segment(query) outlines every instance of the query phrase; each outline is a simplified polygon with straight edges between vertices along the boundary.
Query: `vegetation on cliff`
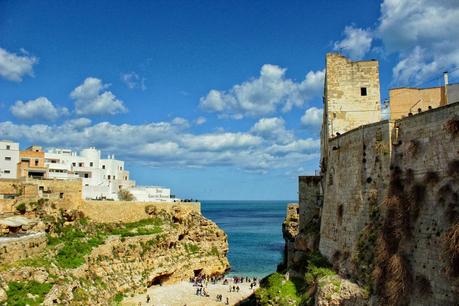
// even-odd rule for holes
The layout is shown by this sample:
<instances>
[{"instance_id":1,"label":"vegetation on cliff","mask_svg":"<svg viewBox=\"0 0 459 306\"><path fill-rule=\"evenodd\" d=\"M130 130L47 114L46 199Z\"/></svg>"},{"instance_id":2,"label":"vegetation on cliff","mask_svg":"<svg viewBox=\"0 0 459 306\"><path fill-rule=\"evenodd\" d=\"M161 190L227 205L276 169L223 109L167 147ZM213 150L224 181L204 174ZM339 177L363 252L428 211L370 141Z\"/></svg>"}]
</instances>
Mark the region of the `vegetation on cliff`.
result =
<instances>
[{"instance_id":1,"label":"vegetation on cliff","mask_svg":"<svg viewBox=\"0 0 459 306\"><path fill-rule=\"evenodd\" d=\"M19 306L28 305L32 306L39 305L43 302L46 295L50 290L53 284L49 283L41 283L34 281L28 282L12 282L8 283L8 287L7 294L8 298L7 301L7 305L12 306Z\"/></svg>"},{"instance_id":2,"label":"vegetation on cliff","mask_svg":"<svg viewBox=\"0 0 459 306\"><path fill-rule=\"evenodd\" d=\"M303 263L307 268L304 277L292 277L288 279L282 274L277 272L270 275L261 281L259 289L247 300L240 305L302 305L300 306L314 305L314 296L320 286L324 285L320 280L325 277L334 275L336 274L331 267L330 263L318 252L311 252L305 259Z\"/></svg>"}]
</instances>

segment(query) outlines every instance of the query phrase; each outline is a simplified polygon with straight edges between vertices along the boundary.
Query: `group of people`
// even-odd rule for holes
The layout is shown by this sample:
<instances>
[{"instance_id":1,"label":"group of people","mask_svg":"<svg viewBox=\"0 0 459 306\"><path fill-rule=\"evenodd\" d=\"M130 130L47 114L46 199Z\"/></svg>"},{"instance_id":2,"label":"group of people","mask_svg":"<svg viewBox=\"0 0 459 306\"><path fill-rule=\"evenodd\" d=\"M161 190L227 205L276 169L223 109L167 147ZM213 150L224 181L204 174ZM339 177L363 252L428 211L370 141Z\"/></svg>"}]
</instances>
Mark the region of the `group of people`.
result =
<instances>
[{"instance_id":1,"label":"group of people","mask_svg":"<svg viewBox=\"0 0 459 306\"><path fill-rule=\"evenodd\" d=\"M220 282L224 285L229 285L229 292L239 292L240 290L239 284L246 283L250 283L250 289L253 289L257 286L258 278L240 277L236 276L231 278L226 278L223 276L210 277L208 276L200 276L202 275L190 278L190 281L196 289L195 295L199 296L210 297L207 288L208 284L210 283L214 285ZM216 294L216 301L224 303L229 306L229 297L225 297L221 294Z\"/></svg>"}]
</instances>

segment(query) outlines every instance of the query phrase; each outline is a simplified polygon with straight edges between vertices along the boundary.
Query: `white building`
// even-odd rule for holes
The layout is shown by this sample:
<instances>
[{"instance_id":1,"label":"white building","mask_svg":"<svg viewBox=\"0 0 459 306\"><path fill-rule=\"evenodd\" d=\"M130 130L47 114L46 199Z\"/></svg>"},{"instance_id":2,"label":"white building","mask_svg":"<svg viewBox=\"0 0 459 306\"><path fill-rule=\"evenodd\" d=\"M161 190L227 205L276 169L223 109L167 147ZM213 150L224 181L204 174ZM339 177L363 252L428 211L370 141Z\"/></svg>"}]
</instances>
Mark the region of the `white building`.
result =
<instances>
[{"instance_id":1,"label":"white building","mask_svg":"<svg viewBox=\"0 0 459 306\"><path fill-rule=\"evenodd\" d=\"M137 187L133 187L128 190L134 197L136 201L143 202L168 202L181 201L173 196L171 196L171 192L169 188L165 188L156 186L141 186Z\"/></svg>"},{"instance_id":2,"label":"white building","mask_svg":"<svg viewBox=\"0 0 459 306\"><path fill-rule=\"evenodd\" d=\"M52 149L45 153L45 164L48 168L48 177L58 179L76 179L81 178L83 185L82 191L84 199L109 199L118 200L118 191L122 189L128 189L135 186L135 183L129 179L129 172L124 169L124 161L116 160L113 154L106 159L101 159L101 155L100 151L92 147L81 150L79 155L75 152L65 149Z\"/></svg>"},{"instance_id":3,"label":"white building","mask_svg":"<svg viewBox=\"0 0 459 306\"><path fill-rule=\"evenodd\" d=\"M0 179L13 179L17 178L17 165L19 161L19 144L11 141L5 140L0 140Z\"/></svg>"}]
</instances>

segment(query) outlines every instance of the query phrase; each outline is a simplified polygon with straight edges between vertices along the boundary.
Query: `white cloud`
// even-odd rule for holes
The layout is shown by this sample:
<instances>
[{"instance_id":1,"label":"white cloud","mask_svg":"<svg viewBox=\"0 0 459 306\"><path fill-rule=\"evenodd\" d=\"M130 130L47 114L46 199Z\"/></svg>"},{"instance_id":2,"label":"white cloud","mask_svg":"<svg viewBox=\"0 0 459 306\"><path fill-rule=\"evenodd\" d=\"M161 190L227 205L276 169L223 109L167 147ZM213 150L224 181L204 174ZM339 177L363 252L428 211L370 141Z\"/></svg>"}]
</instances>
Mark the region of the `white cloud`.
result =
<instances>
[{"instance_id":1,"label":"white cloud","mask_svg":"<svg viewBox=\"0 0 459 306\"><path fill-rule=\"evenodd\" d=\"M115 152L121 159L132 160L153 166L186 167L227 166L238 168L247 171L268 172L274 169L295 169L309 160L318 158L319 140L296 138L292 131L285 129L283 120L279 118L266 118L257 122L251 129L245 132L235 132L221 131L199 134L191 133L181 120L174 119L169 122L157 122L139 125L123 124L118 125L107 122L92 124L86 117L67 121L59 125L36 124L32 125L16 124L9 122L0 122L0 135L6 138L35 143L50 147L64 147L76 149L89 146L95 146L107 152Z\"/></svg>"},{"instance_id":2,"label":"white cloud","mask_svg":"<svg viewBox=\"0 0 459 306\"><path fill-rule=\"evenodd\" d=\"M101 115L105 114L112 115L119 113L126 112L127 110L122 101L116 98L116 96L110 91L103 91L109 87L108 83L103 85L101 80L93 77L88 77L81 85L77 87L71 92L70 96L75 102L75 110L78 115Z\"/></svg>"},{"instance_id":3,"label":"white cloud","mask_svg":"<svg viewBox=\"0 0 459 306\"><path fill-rule=\"evenodd\" d=\"M195 123L197 125L202 125L207 122L206 118L201 116L201 117L196 118Z\"/></svg>"},{"instance_id":4,"label":"white cloud","mask_svg":"<svg viewBox=\"0 0 459 306\"><path fill-rule=\"evenodd\" d=\"M137 73L133 72L129 72L121 75L121 79L129 89L137 89L146 90L145 79L144 77L140 77Z\"/></svg>"},{"instance_id":5,"label":"white cloud","mask_svg":"<svg viewBox=\"0 0 459 306\"><path fill-rule=\"evenodd\" d=\"M0 47L0 76L7 80L21 82L24 75L33 76L33 65L38 63L38 59L34 56L28 55L26 51L22 49L20 55L13 53L11 53L4 49Z\"/></svg>"},{"instance_id":6,"label":"white cloud","mask_svg":"<svg viewBox=\"0 0 459 306\"><path fill-rule=\"evenodd\" d=\"M459 47L458 43L459 31L459 0L384 0L381 6L381 12L377 23L373 29L364 30L350 26L345 28L345 39L335 44L335 49L343 48L343 52L355 58L362 58L371 48L372 40L381 42L383 46L377 46L373 48L388 54L395 54L398 58L398 62L393 69L393 86L419 86L434 77L440 77L443 71L459 67ZM459 76L458 70L452 75Z\"/></svg>"},{"instance_id":7,"label":"white cloud","mask_svg":"<svg viewBox=\"0 0 459 306\"><path fill-rule=\"evenodd\" d=\"M315 107L310 107L312 108L307 109L301 118L301 125L304 126L319 126L322 124L323 116L323 109L319 109Z\"/></svg>"},{"instance_id":8,"label":"white cloud","mask_svg":"<svg viewBox=\"0 0 459 306\"><path fill-rule=\"evenodd\" d=\"M308 72L303 81L298 83L285 77L286 69L280 67L275 65L265 64L262 67L258 78L235 85L228 91L210 90L208 94L200 99L200 107L205 110L218 113L222 116L238 119L248 116L260 116L273 113L280 107L285 112L290 111L293 106L300 107L307 101L321 94L322 92L324 76L324 71Z\"/></svg>"},{"instance_id":9,"label":"white cloud","mask_svg":"<svg viewBox=\"0 0 459 306\"><path fill-rule=\"evenodd\" d=\"M271 140L276 143L284 144L293 141L294 137L292 131L288 131L285 127L285 122L282 118L274 117L272 118L262 118L257 122L254 125L251 129L251 132L256 135L262 136L263 138Z\"/></svg>"},{"instance_id":10,"label":"white cloud","mask_svg":"<svg viewBox=\"0 0 459 306\"><path fill-rule=\"evenodd\" d=\"M186 128L190 127L190 125L187 119L180 117L175 117L172 121L171 120L172 124Z\"/></svg>"},{"instance_id":11,"label":"white cloud","mask_svg":"<svg viewBox=\"0 0 459 306\"><path fill-rule=\"evenodd\" d=\"M18 101L10 107L11 113L16 117L20 119L28 120L33 119L39 119L54 120L62 116L68 115L68 109L64 107L60 108L54 106L52 102L45 97L39 97L39 98L25 102L21 101Z\"/></svg>"},{"instance_id":12,"label":"white cloud","mask_svg":"<svg viewBox=\"0 0 459 306\"><path fill-rule=\"evenodd\" d=\"M354 26L346 26L344 30L344 39L334 44L334 49L344 53L348 55L353 59L361 59L367 54L371 47L372 41L372 33L368 30L352 27Z\"/></svg>"},{"instance_id":13,"label":"white cloud","mask_svg":"<svg viewBox=\"0 0 459 306\"><path fill-rule=\"evenodd\" d=\"M457 40L459 36L459 2L448 0L412 0L402 1L386 0L381 6L381 12L380 23L378 27L378 34L388 52L398 53L400 58L398 63L393 70L393 82L397 85L404 85L409 84L416 85L420 84L433 76L440 76L443 71L453 67L459 67L459 48Z\"/></svg>"}]
</instances>

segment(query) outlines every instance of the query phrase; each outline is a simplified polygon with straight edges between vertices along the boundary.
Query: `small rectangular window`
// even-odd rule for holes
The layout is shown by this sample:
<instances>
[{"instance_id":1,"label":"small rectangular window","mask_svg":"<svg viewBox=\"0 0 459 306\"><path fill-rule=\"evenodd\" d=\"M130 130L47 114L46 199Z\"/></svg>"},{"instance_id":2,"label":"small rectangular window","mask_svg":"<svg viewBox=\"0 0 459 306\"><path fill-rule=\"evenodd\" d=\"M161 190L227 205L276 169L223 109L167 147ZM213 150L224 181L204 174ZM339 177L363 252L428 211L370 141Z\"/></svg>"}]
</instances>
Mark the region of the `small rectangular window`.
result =
<instances>
[{"instance_id":1,"label":"small rectangular window","mask_svg":"<svg viewBox=\"0 0 459 306\"><path fill-rule=\"evenodd\" d=\"M102 165L102 169L105 169L105 165Z\"/></svg>"},{"instance_id":2,"label":"small rectangular window","mask_svg":"<svg viewBox=\"0 0 459 306\"><path fill-rule=\"evenodd\" d=\"M11 146L10 148L10 145L6 145L6 150L10 150Z\"/></svg>"},{"instance_id":3,"label":"small rectangular window","mask_svg":"<svg viewBox=\"0 0 459 306\"><path fill-rule=\"evenodd\" d=\"M90 167L93 167L93 162L90 162Z\"/></svg>"},{"instance_id":4,"label":"small rectangular window","mask_svg":"<svg viewBox=\"0 0 459 306\"><path fill-rule=\"evenodd\" d=\"M76 166L76 163L74 162L73 161L72 166Z\"/></svg>"},{"instance_id":5,"label":"small rectangular window","mask_svg":"<svg viewBox=\"0 0 459 306\"><path fill-rule=\"evenodd\" d=\"M4 170L4 173L9 174L10 172L10 170Z\"/></svg>"},{"instance_id":6,"label":"small rectangular window","mask_svg":"<svg viewBox=\"0 0 459 306\"><path fill-rule=\"evenodd\" d=\"M39 162L39 160L35 160L35 166L38 166Z\"/></svg>"},{"instance_id":7,"label":"small rectangular window","mask_svg":"<svg viewBox=\"0 0 459 306\"><path fill-rule=\"evenodd\" d=\"M361 87L361 96L367 96L367 88L365 87Z\"/></svg>"},{"instance_id":8,"label":"small rectangular window","mask_svg":"<svg viewBox=\"0 0 459 306\"><path fill-rule=\"evenodd\" d=\"M5 161L6 160L10 161L11 159L11 157L5 157Z\"/></svg>"}]
</instances>

